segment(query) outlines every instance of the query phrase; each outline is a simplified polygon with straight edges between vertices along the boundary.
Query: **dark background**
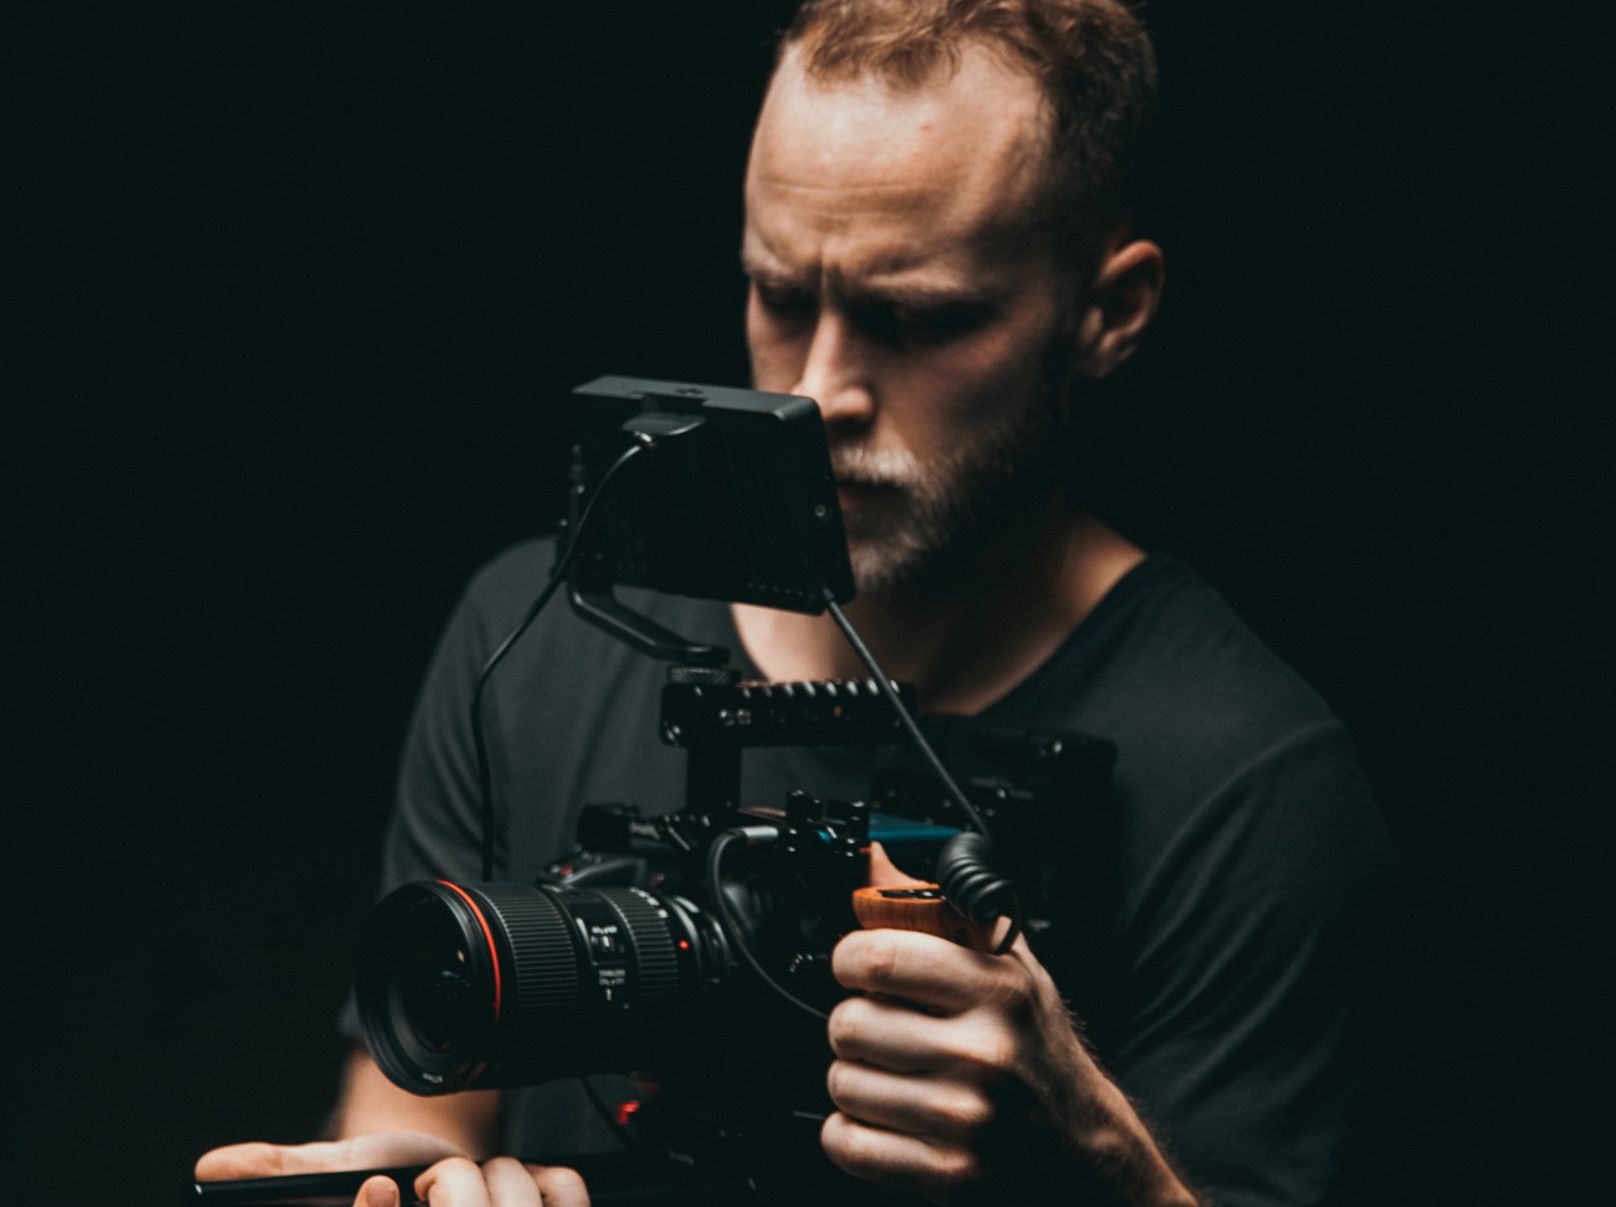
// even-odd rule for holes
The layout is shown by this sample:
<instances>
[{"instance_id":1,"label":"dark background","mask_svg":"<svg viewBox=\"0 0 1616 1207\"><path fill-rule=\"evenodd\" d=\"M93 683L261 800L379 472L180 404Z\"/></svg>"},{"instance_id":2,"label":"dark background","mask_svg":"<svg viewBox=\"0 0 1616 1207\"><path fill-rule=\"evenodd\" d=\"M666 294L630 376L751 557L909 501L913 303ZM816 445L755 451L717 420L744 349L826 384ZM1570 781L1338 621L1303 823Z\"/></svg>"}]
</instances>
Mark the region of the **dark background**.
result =
<instances>
[{"instance_id":1,"label":"dark background","mask_svg":"<svg viewBox=\"0 0 1616 1207\"><path fill-rule=\"evenodd\" d=\"M9 478L22 487L11 594L32 606L14 630L13 919L7 1189L16 1202L167 1201L197 1153L226 1140L309 1138L323 1123L341 1053L332 1025L372 882L396 754L419 674L466 575L512 540L545 527L558 494L558 456L541 417L566 388L605 371L741 384L739 187L750 123L786 4L608 6L560 18L235 9L69 20L13 32L22 89L11 113L22 263L5 284L8 325L20 337ZM1094 398L1087 474L1101 513L1137 540L1184 556L1332 701L1358 737L1406 872L1400 922L1386 946L1397 1024L1383 1057L1374 1201L1539 1201L1569 1177L1555 1133L1560 1087L1592 1076L1548 1053L1587 981L1593 889L1554 860L1597 797L1573 756L1599 729L1577 698L1597 560L1575 533L1596 468L1593 397L1566 366L1582 320L1528 247L1564 237L1559 76L1541 66L1537 28L1349 5L1153 8L1166 90L1146 225L1170 255L1166 306L1141 356Z\"/></svg>"}]
</instances>

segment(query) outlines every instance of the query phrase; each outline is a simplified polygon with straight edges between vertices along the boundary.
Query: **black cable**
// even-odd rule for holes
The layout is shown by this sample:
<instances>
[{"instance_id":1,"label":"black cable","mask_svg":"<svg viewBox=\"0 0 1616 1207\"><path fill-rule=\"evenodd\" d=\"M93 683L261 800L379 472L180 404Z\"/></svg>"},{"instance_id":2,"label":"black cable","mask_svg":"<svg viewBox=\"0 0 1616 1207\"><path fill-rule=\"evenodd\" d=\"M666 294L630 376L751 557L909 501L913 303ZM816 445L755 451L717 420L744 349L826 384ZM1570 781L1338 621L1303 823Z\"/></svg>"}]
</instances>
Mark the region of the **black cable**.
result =
<instances>
[{"instance_id":1,"label":"black cable","mask_svg":"<svg viewBox=\"0 0 1616 1207\"><path fill-rule=\"evenodd\" d=\"M777 982L762 966L747 946L739 922L730 911L731 907L723 891L720 874L723 851L735 841L773 841L779 831L770 826L754 826L727 830L716 836L708 852L706 869L708 887L720 925L732 946L739 952L755 974L774 991L797 1008L824 1022L828 1015L803 1001Z\"/></svg>"},{"instance_id":2,"label":"black cable","mask_svg":"<svg viewBox=\"0 0 1616 1207\"><path fill-rule=\"evenodd\" d=\"M635 456L654 446L654 441L643 435L637 435L637 442L625 450L603 474L590 500L572 531L547 583L520 622L504 639L484 665L475 686L470 705L470 719L476 755L482 826L482 878L484 882L493 880L492 784L480 705L483 692L493 670L537 617L565 578L580 542L580 538L599 501L605 494L608 485L620 469Z\"/></svg>"},{"instance_id":3,"label":"black cable","mask_svg":"<svg viewBox=\"0 0 1616 1207\"><path fill-rule=\"evenodd\" d=\"M912 742L924 757L952 800L963 812L977 831L985 836L990 832L981 816L946 769L904 705L891 681L881 670L873 656L836 601L830 589L826 587L824 596L830 613L859 658L863 661L897 715Z\"/></svg>"}]
</instances>

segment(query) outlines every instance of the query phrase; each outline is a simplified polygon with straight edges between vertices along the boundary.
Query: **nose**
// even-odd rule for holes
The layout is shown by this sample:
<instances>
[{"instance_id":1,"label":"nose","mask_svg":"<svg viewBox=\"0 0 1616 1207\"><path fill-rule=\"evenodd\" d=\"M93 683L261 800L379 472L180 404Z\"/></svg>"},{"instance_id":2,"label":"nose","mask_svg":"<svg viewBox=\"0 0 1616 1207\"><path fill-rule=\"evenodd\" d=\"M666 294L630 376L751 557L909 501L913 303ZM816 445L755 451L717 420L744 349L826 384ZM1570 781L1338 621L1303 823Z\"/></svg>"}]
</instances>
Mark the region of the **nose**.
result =
<instances>
[{"instance_id":1,"label":"nose","mask_svg":"<svg viewBox=\"0 0 1616 1207\"><path fill-rule=\"evenodd\" d=\"M819 312L798 382L792 392L812 398L818 403L824 425L833 437L839 429L844 434L869 427L875 416L875 391L867 357L845 316L829 306Z\"/></svg>"}]
</instances>

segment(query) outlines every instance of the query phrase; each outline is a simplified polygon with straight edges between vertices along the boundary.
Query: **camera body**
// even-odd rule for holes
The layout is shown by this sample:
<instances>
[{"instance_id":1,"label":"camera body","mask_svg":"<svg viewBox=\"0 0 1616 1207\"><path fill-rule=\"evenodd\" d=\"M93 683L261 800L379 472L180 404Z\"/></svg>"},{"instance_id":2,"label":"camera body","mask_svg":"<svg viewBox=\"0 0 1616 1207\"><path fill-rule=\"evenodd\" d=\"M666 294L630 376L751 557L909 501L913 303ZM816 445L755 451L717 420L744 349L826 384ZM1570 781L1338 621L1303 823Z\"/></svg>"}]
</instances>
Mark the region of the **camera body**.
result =
<instances>
[{"instance_id":1,"label":"camera body","mask_svg":"<svg viewBox=\"0 0 1616 1207\"><path fill-rule=\"evenodd\" d=\"M870 744L893 738L894 720L871 683L852 680L784 685L738 684L706 669L665 685L662 707L662 739L689 749L686 809L648 818L631 803L595 803L582 808L574 851L555 861L536 884L457 885L443 881L408 884L385 899L373 914L360 949L357 989L361 1017L379 1066L402 1087L421 1094L530 1084L557 1077L633 1069L663 1075L688 1051L711 1053L701 1037L730 1030L732 1021L779 1014L779 997L744 965L753 964L799 1000L823 1012L839 997L828 970L830 948L857 923L850 906L852 891L867 882L865 854L869 841L891 841L915 866L928 867L956 827L874 814L866 801L821 800L795 790L776 806L741 806L737 799L741 751L748 746L787 744Z\"/></svg>"},{"instance_id":2,"label":"camera body","mask_svg":"<svg viewBox=\"0 0 1616 1207\"><path fill-rule=\"evenodd\" d=\"M675 671L662 700L661 737L689 751L686 808L648 817L631 803L594 803L582 808L575 846L532 884L420 882L399 888L376 908L361 944L357 984L360 1012L372 1053L391 1080L419 1095L526 1085L563 1077L622 1071L660 1086L662 1105L636 1122L674 1113L730 1137L765 1118L810 1120L825 1115L823 1023L798 1010L827 1012L843 994L830 974L830 951L857 924L851 898L868 880L868 844L878 842L909 873L949 881L949 853L962 834L954 804L900 745L893 716L868 680L763 685L726 681L711 669L684 675ZM1096 887L1084 875L1079 828L1093 837L1115 752L1108 744L1072 734L1001 733L961 717L929 721L977 807L1001 836L999 863L1016 877L1030 942L1068 947L1083 895ZM790 791L778 805L743 805L734 799L742 750L756 745L881 746L866 799L842 801Z\"/></svg>"}]
</instances>

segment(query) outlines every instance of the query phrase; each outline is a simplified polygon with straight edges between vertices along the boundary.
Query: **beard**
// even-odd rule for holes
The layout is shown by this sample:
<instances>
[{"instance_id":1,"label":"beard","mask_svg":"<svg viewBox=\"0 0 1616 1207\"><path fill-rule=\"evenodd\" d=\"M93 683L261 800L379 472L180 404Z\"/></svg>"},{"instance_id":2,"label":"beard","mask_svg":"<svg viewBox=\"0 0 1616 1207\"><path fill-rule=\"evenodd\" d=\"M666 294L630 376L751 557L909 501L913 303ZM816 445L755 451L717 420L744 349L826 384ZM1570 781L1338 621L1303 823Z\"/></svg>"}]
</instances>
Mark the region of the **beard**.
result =
<instances>
[{"instance_id":1,"label":"beard","mask_svg":"<svg viewBox=\"0 0 1616 1207\"><path fill-rule=\"evenodd\" d=\"M875 449L860 441L831 441L831 467L838 482L862 489L860 505L843 515L855 588L862 595L886 593L969 571L966 562L996 537L1045 475L1040 454L1054 443L1046 438L1055 426L1056 409L1047 390L1041 389L1019 406L998 417L986 430L972 432L951 451L923 459L908 450Z\"/></svg>"}]
</instances>

